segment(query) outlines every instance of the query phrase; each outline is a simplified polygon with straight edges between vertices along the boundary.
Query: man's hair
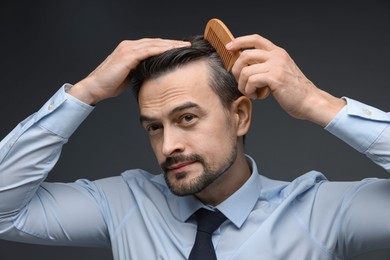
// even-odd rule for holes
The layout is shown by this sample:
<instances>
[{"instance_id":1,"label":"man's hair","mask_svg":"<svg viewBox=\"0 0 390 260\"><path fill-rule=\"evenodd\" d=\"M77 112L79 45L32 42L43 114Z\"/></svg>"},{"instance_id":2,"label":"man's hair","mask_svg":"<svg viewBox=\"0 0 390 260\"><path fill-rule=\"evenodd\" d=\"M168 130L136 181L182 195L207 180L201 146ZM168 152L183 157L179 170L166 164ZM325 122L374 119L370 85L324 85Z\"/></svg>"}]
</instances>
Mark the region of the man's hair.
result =
<instances>
[{"instance_id":1,"label":"man's hair","mask_svg":"<svg viewBox=\"0 0 390 260\"><path fill-rule=\"evenodd\" d=\"M216 51L203 36L198 35L185 38L183 40L191 42L191 46L188 47L174 48L156 56L151 57L142 61L131 74L131 79L130 86L134 93L138 102L138 97L140 89L144 82L150 79L154 79L166 73L171 72L180 67L194 61L201 60L205 60L209 66L210 76L209 84L212 89L219 97L223 106L228 109L231 106L232 102L243 94L238 90L237 83L233 75L224 68L222 61Z\"/></svg>"}]
</instances>

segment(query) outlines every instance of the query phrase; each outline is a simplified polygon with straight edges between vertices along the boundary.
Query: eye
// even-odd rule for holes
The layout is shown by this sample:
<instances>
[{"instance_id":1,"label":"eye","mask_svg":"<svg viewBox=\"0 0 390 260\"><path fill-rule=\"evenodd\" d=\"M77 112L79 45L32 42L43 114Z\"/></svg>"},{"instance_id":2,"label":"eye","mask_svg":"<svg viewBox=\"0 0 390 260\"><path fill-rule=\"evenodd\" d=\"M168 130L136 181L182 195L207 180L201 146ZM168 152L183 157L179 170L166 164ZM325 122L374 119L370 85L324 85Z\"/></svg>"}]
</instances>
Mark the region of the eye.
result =
<instances>
[{"instance_id":1,"label":"eye","mask_svg":"<svg viewBox=\"0 0 390 260\"><path fill-rule=\"evenodd\" d=\"M192 121L194 118L194 116L190 114L188 114L182 117L182 119L183 121L188 122Z\"/></svg>"},{"instance_id":2,"label":"eye","mask_svg":"<svg viewBox=\"0 0 390 260\"><path fill-rule=\"evenodd\" d=\"M148 135L153 135L159 132L162 128L162 126L158 124L152 124L145 127L146 131L150 134Z\"/></svg>"},{"instance_id":3,"label":"eye","mask_svg":"<svg viewBox=\"0 0 390 260\"><path fill-rule=\"evenodd\" d=\"M195 123L197 118L195 115L191 114L186 114L184 115L180 118L179 123L183 125L189 125Z\"/></svg>"}]
</instances>

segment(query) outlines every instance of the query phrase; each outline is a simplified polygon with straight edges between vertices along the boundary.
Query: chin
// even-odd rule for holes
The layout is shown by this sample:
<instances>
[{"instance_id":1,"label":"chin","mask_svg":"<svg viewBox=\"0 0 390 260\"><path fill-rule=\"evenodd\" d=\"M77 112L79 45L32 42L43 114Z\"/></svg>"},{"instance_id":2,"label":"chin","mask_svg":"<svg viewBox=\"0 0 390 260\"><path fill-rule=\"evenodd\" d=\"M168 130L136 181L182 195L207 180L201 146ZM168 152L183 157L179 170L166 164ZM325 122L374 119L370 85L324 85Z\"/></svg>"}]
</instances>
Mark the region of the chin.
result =
<instances>
[{"instance_id":1,"label":"chin","mask_svg":"<svg viewBox=\"0 0 390 260\"><path fill-rule=\"evenodd\" d=\"M203 184L198 181L199 180L190 179L188 175L188 173L180 173L180 175L178 178L177 174L171 179L167 182L167 184L172 193L178 196L183 196L196 194L204 189Z\"/></svg>"}]
</instances>

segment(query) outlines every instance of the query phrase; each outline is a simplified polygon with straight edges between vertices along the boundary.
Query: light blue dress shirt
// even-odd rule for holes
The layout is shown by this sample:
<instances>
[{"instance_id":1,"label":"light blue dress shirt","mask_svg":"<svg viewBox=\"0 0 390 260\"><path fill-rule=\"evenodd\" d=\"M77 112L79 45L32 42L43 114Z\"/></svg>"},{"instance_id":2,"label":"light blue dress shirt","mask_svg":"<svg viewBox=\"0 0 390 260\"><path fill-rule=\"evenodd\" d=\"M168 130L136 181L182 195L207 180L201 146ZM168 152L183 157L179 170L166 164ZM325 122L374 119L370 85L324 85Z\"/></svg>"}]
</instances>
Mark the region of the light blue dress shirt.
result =
<instances>
[{"instance_id":1,"label":"light blue dress shirt","mask_svg":"<svg viewBox=\"0 0 390 260\"><path fill-rule=\"evenodd\" d=\"M93 109L65 92L71 85L64 85L40 110L19 124L0 144L0 239L44 244L111 247L115 259L187 259L195 239L196 224L191 216L199 207L207 207L192 196L180 197L173 195L167 187L161 175L154 175L139 169L129 170L118 176L92 181L81 179L71 183L49 183L43 182L59 157L63 145ZM363 252L390 247L390 181L373 178L355 182L330 182L319 172L309 172L291 182L278 181L259 175L255 160L247 156L253 170L251 177L241 188L217 207L228 218L212 236L218 259L284 259L346 259ZM390 172L390 115L377 109L347 98L348 104L325 129L346 142L385 169Z\"/></svg>"}]
</instances>

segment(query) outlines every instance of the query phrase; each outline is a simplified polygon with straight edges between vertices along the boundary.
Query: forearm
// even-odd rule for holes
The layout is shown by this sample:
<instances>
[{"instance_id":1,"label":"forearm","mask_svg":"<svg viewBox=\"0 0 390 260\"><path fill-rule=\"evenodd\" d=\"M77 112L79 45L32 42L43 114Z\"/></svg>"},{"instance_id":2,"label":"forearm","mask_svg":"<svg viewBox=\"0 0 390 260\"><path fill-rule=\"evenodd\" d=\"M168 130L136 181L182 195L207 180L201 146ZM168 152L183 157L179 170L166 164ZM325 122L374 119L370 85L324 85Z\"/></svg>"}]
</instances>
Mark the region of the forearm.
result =
<instances>
[{"instance_id":1,"label":"forearm","mask_svg":"<svg viewBox=\"0 0 390 260\"><path fill-rule=\"evenodd\" d=\"M69 100L69 96L65 94L65 89L62 88L36 113L21 123L6 137L0 142L0 216L14 214L20 210L34 195L41 182L45 179L47 174L54 166L60 154L62 147L70 136L89 113L91 109L74 100Z\"/></svg>"},{"instance_id":2,"label":"forearm","mask_svg":"<svg viewBox=\"0 0 390 260\"><path fill-rule=\"evenodd\" d=\"M94 184L86 180L65 184L44 182L47 175L52 169L58 160L63 146L72 134L91 111L91 107L65 93L69 85L62 88L36 113L17 126L0 144L0 238L11 240L44 244L102 246L108 246L106 226L101 209L97 204L97 200L104 202Z\"/></svg>"}]
</instances>

